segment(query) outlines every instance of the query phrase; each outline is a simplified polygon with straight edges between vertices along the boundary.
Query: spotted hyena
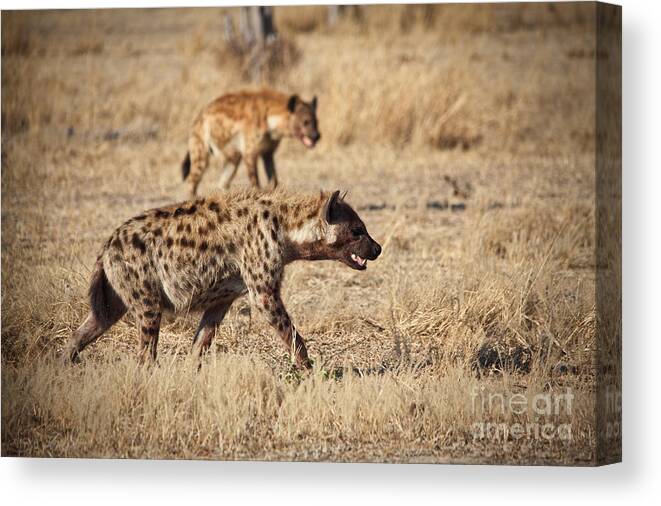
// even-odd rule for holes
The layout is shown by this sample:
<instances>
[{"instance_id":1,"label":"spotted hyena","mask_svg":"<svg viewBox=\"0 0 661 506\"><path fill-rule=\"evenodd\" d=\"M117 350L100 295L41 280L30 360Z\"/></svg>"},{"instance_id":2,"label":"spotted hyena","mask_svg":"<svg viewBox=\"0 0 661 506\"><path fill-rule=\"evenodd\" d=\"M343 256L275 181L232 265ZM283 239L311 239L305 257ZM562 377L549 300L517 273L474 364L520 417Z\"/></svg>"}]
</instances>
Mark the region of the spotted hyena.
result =
<instances>
[{"instance_id":1,"label":"spotted hyena","mask_svg":"<svg viewBox=\"0 0 661 506\"><path fill-rule=\"evenodd\" d=\"M218 325L236 298L248 294L253 307L263 314L288 348L294 351L298 366L310 367L305 343L294 327L281 298L281 283L285 265L297 260L337 260L357 270L365 270L368 260L375 260L381 252L381 246L370 237L362 220L337 192L308 197L286 194L281 191L265 194L250 190L236 193L216 193L206 198L148 211L129 220L115 230L104 246L95 266L89 291L91 312L68 341L67 358L74 362L84 348L99 337L129 310L137 320L141 357L155 359L161 318L164 313L204 312L193 342L196 353L200 354L209 347Z\"/></svg>"},{"instance_id":2,"label":"spotted hyena","mask_svg":"<svg viewBox=\"0 0 661 506\"><path fill-rule=\"evenodd\" d=\"M201 179L208 165L210 155L221 156L224 164L220 185L224 190L228 189L243 158L251 184L259 188L257 169L258 158L262 158L268 182L268 188L273 189L278 185L274 159L274 153L283 137L296 137L308 148L313 148L320 138L316 117L317 101L315 96L310 103L302 101L297 95L288 95L268 89L259 91L246 91L223 95L207 105L195 119L188 144L188 152L182 165L183 178L188 184L189 198L194 198Z\"/></svg>"}]
</instances>

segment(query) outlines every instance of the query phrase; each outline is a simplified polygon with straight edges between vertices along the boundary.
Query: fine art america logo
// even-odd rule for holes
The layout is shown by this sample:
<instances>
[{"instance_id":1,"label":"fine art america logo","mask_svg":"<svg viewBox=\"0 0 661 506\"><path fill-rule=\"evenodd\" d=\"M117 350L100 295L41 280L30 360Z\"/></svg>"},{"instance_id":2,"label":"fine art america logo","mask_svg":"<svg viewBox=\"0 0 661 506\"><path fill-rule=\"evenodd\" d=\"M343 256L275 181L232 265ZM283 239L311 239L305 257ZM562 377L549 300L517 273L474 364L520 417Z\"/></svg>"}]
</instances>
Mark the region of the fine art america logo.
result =
<instances>
[{"instance_id":1,"label":"fine art america logo","mask_svg":"<svg viewBox=\"0 0 661 506\"><path fill-rule=\"evenodd\" d=\"M551 441L555 440L572 441L571 423L558 423L559 420L571 420L572 406L574 395L570 388L561 393L540 393L530 397L520 394L506 394L490 392L486 393L484 385L480 387L474 386L471 392L471 407L473 415L478 419L483 417L483 421L474 422L472 426L474 441L480 440L501 441L526 439Z\"/></svg>"}]
</instances>

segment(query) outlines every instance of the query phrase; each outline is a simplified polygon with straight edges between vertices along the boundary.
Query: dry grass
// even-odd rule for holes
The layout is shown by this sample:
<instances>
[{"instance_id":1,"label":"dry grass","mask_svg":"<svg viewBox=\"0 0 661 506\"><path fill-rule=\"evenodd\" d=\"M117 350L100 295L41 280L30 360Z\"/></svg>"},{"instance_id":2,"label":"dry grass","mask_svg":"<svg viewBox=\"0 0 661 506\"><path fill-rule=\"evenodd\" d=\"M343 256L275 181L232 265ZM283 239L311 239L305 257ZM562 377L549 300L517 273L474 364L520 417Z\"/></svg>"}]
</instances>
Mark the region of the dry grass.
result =
<instances>
[{"instance_id":1,"label":"dry grass","mask_svg":"<svg viewBox=\"0 0 661 506\"><path fill-rule=\"evenodd\" d=\"M9 366L5 387L13 393L4 404L3 430L12 435L7 450L12 454L33 455L37 445L41 456L76 457L171 458L399 461L428 462L451 459L473 462L501 462L516 458L538 461L558 457L563 464L583 463L589 454L567 452L567 441L533 441L520 446L502 440L493 448L474 441L473 422L480 418L472 410L471 400L457 384L470 391L498 392L510 396L521 391L529 399L544 391L543 382L529 381L524 390L514 377L507 376L495 380L481 381L460 368L445 369L442 376L406 367L381 374L346 374L341 381L329 380L319 371L302 380L276 374L260 360L232 354L212 355L198 374L193 364L173 356L162 359L158 367L144 368L128 357L99 360L93 367L63 368L60 364L46 361L28 374ZM573 443L588 447L592 400L587 390L576 392L575 403L581 407L570 416L557 418L562 423L582 421ZM488 418L497 424L517 422L534 429L537 419L503 414L496 406ZM40 399L37 406L29 399Z\"/></svg>"},{"instance_id":2,"label":"dry grass","mask_svg":"<svg viewBox=\"0 0 661 506\"><path fill-rule=\"evenodd\" d=\"M313 152L286 141L277 156L282 183L303 190L344 188L385 252L364 274L330 263L294 264L287 272L284 299L318 364L311 376L299 377L265 323L252 318L246 301L235 304L219 330L213 352L197 374L186 357L197 315L164 322L157 367L141 368L134 362L135 334L132 321L121 322L85 353L83 365L65 369L57 357L65 339L86 313L85 290L96 253L112 229L133 213L180 198L179 170L189 124L198 108L222 91L248 85L235 62L220 60L223 9L2 13L2 455L192 458L590 464L595 462L594 401L595 380L594 133L594 35L588 28L590 8L571 6L466 6L365 8L328 29L321 9L276 9L276 21L301 58L270 77L275 86L319 97L322 142ZM564 393L568 387L575 396L572 412L550 417L475 409L471 392L533 396ZM572 442L538 438L474 439L474 422L571 424ZM218 174L214 167L203 181L202 192L211 189Z\"/></svg>"}]
</instances>

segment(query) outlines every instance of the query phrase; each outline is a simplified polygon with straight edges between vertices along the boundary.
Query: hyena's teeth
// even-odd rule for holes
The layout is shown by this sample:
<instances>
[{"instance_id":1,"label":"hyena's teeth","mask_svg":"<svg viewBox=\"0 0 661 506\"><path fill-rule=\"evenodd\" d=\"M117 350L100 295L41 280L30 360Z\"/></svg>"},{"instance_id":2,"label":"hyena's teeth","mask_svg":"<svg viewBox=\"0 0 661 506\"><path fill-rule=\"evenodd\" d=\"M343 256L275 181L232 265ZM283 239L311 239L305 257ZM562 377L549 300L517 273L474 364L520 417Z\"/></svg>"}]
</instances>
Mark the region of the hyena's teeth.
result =
<instances>
[{"instance_id":1,"label":"hyena's teeth","mask_svg":"<svg viewBox=\"0 0 661 506\"><path fill-rule=\"evenodd\" d=\"M366 260L355 254L352 254L351 256L352 260L361 266L363 266L366 264Z\"/></svg>"}]
</instances>

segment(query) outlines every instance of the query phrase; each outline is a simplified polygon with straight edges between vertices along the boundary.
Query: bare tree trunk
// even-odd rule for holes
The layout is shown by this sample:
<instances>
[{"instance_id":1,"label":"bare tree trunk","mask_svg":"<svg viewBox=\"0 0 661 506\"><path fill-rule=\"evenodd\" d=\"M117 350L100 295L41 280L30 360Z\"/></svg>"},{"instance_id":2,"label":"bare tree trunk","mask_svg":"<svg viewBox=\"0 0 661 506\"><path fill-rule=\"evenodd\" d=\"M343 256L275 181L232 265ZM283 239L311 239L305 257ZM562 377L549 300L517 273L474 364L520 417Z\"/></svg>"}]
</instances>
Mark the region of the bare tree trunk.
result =
<instances>
[{"instance_id":1,"label":"bare tree trunk","mask_svg":"<svg viewBox=\"0 0 661 506\"><path fill-rule=\"evenodd\" d=\"M241 42L242 52L248 56L249 66L249 73L252 80L257 82L261 81L266 61L266 57L265 50L266 46L276 40L277 36L277 32L273 15L273 8L269 6L250 6L240 8L239 31L241 35Z\"/></svg>"},{"instance_id":2,"label":"bare tree trunk","mask_svg":"<svg viewBox=\"0 0 661 506\"><path fill-rule=\"evenodd\" d=\"M234 25L230 15L225 15L224 38L226 43L237 53L245 59L247 72L251 80L257 82L261 81L269 59L268 54L272 46L277 40L277 32L273 12L273 7L267 6L250 6L240 8L239 13L238 33L235 33Z\"/></svg>"},{"instance_id":3,"label":"bare tree trunk","mask_svg":"<svg viewBox=\"0 0 661 506\"><path fill-rule=\"evenodd\" d=\"M241 35L242 43L245 48L248 48L253 46L256 39L254 18L253 11L257 7L243 7L240 9L239 20L239 31Z\"/></svg>"},{"instance_id":4,"label":"bare tree trunk","mask_svg":"<svg viewBox=\"0 0 661 506\"><path fill-rule=\"evenodd\" d=\"M344 6L334 5L328 5L328 25L332 27L337 23L340 16L342 12Z\"/></svg>"},{"instance_id":5,"label":"bare tree trunk","mask_svg":"<svg viewBox=\"0 0 661 506\"><path fill-rule=\"evenodd\" d=\"M240 53L242 49L241 44L236 35L235 30L234 24L232 18L229 14L224 14L224 31L223 35L225 43L231 47L234 52Z\"/></svg>"},{"instance_id":6,"label":"bare tree trunk","mask_svg":"<svg viewBox=\"0 0 661 506\"><path fill-rule=\"evenodd\" d=\"M260 42L267 43L277 38L277 32L275 27L275 23L273 15L273 7L269 6L262 6L258 8L260 23Z\"/></svg>"},{"instance_id":7,"label":"bare tree trunk","mask_svg":"<svg viewBox=\"0 0 661 506\"><path fill-rule=\"evenodd\" d=\"M240 13L240 31L242 36L243 44L247 47L251 47L257 44L264 44L274 40L277 36L273 14L273 8L269 6L250 6L248 7L242 7Z\"/></svg>"},{"instance_id":8,"label":"bare tree trunk","mask_svg":"<svg viewBox=\"0 0 661 506\"><path fill-rule=\"evenodd\" d=\"M363 22L363 12L360 5L328 5L328 15L327 19L328 25L332 27L337 24L340 19L345 16L351 11L354 22Z\"/></svg>"}]
</instances>

